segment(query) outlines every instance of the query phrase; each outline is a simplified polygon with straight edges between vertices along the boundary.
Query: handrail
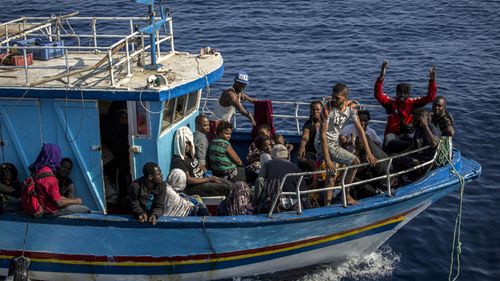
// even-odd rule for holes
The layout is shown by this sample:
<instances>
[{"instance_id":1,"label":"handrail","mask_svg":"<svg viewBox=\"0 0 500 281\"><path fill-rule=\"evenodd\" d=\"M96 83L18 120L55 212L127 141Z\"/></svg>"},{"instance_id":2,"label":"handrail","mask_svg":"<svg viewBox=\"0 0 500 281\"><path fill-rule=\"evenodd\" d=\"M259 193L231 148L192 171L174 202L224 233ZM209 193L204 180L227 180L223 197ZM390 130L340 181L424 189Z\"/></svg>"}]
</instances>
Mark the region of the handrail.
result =
<instances>
[{"instance_id":1,"label":"handrail","mask_svg":"<svg viewBox=\"0 0 500 281\"><path fill-rule=\"evenodd\" d=\"M134 21L149 21L149 17L79 17L73 16L67 18L67 23L78 21L88 21L91 26L91 30L81 32L83 28L69 34L52 33L53 26L53 22L41 25L40 22L44 22L53 19L53 17L24 17L9 21L10 22L0 23L0 27L7 28L9 24L16 24L21 22L38 26L30 31L29 38L38 37L48 38L51 42L53 38L77 38L76 44L61 46L14 46L19 51L20 56L24 56L25 65L20 67L18 66L0 66L6 69L14 69L25 68L26 85L30 83L29 74L29 69L37 69L37 66L27 66L27 50L59 50L63 51L64 63L50 66L55 69L64 68L68 71L67 64L69 55L75 52L89 52L97 53L102 52L103 60L105 59L109 72L108 76L111 86L116 86L115 80L118 77L116 72L119 66L126 64L126 75L130 77L133 61L142 53L145 57L145 52L151 48L151 42L144 43L143 34L134 30ZM169 15L164 23L169 25L165 31L170 33L158 34L157 47L157 57L162 57L174 53L172 18ZM125 35L105 34L97 34L96 23L99 21L117 22L126 31L131 32ZM8 50L13 48L10 43L15 39L6 32L0 41L5 41L7 45L0 45L0 50ZM101 46L97 44L98 39L108 39L107 43L114 38L119 38L119 40L114 42L110 45ZM170 41L170 50L166 51L160 52L160 44ZM90 42L88 46L82 46L80 42L81 37ZM72 72L66 71L67 75L73 75ZM119 54L118 58L113 58L114 54ZM141 42L136 44L136 39L139 38ZM43 83L51 81L50 79L43 82ZM122 24L127 22L126 27ZM124 52L119 49L125 48ZM160 17L155 17L155 19L160 19ZM71 69L77 69L72 66ZM81 71L85 71L84 67Z\"/></svg>"},{"instance_id":2,"label":"handrail","mask_svg":"<svg viewBox=\"0 0 500 281\"><path fill-rule=\"evenodd\" d=\"M304 176L308 176L320 174L330 174L327 170L314 171L310 172L288 173L282 177L276 196L274 197L273 204L267 216L271 218L278 201L283 195L295 195L300 202L301 195L306 194L334 190L341 190L343 195L343 206L347 208L346 195L346 189L350 187L360 185L371 182L387 179L388 187L387 195L392 197L392 193L390 183L391 178L416 170L434 163L439 152L438 150L439 144L436 148L433 158L430 160L402 171L390 173L390 167L393 160L402 157L409 155L428 149L433 148L429 145L417 149L400 154L384 158L377 161L379 163L390 161L386 170L386 174L381 176L348 184L345 184L345 178L349 169L364 167L369 165L368 163L364 163L343 167L336 169L336 172L344 171L340 186L325 187L316 189L306 190L300 190L300 184L298 184L296 192L284 192L282 191L285 181L290 177L299 177L299 181L301 182ZM302 215L302 206L299 202L297 213ZM452 146L451 141L450 137L450 146Z\"/></svg>"}]
</instances>

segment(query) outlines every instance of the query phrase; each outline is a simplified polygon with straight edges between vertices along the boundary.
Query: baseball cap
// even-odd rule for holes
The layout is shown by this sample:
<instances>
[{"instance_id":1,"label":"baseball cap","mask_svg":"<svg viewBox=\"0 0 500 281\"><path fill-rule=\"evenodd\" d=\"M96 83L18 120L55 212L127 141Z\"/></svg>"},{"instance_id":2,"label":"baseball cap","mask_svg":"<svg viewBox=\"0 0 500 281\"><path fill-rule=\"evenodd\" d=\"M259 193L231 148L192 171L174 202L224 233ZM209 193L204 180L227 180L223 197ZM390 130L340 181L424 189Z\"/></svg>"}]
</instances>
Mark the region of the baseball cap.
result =
<instances>
[{"instance_id":1,"label":"baseball cap","mask_svg":"<svg viewBox=\"0 0 500 281\"><path fill-rule=\"evenodd\" d=\"M247 73L242 71L239 71L234 80L237 82L244 84L249 84L249 78Z\"/></svg>"},{"instance_id":2,"label":"baseball cap","mask_svg":"<svg viewBox=\"0 0 500 281\"><path fill-rule=\"evenodd\" d=\"M289 154L288 150L285 145L278 144L273 147L272 150L271 154L273 159L287 159L289 158Z\"/></svg>"}]
</instances>

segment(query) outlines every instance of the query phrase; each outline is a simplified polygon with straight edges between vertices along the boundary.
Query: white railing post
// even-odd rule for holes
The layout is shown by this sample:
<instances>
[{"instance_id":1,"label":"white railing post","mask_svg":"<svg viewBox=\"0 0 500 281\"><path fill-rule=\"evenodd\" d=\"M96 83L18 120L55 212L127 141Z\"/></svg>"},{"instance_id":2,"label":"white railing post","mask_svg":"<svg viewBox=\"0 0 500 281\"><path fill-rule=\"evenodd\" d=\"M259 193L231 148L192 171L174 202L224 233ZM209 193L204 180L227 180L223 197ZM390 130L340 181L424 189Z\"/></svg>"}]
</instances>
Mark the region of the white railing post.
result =
<instances>
[{"instance_id":1,"label":"white railing post","mask_svg":"<svg viewBox=\"0 0 500 281\"><path fill-rule=\"evenodd\" d=\"M157 41L156 39L156 55L157 59L160 59L161 55L160 44L160 33L158 29L156 32Z\"/></svg>"},{"instance_id":2,"label":"white railing post","mask_svg":"<svg viewBox=\"0 0 500 281\"><path fill-rule=\"evenodd\" d=\"M94 47L97 49L95 51L97 52L98 51L97 48L97 34L96 25L97 19L95 18L93 18L92 23L92 31Z\"/></svg>"},{"instance_id":3,"label":"white railing post","mask_svg":"<svg viewBox=\"0 0 500 281\"><path fill-rule=\"evenodd\" d=\"M300 130L299 115L298 116L299 110L299 103L296 103L295 112L295 118L296 122L297 134L300 134Z\"/></svg>"},{"instance_id":4,"label":"white railing post","mask_svg":"<svg viewBox=\"0 0 500 281\"><path fill-rule=\"evenodd\" d=\"M108 50L108 55L109 69L110 73L111 85L113 87L115 87L114 70L112 55L112 51L110 50Z\"/></svg>"},{"instance_id":5,"label":"white railing post","mask_svg":"<svg viewBox=\"0 0 500 281\"><path fill-rule=\"evenodd\" d=\"M131 77L132 76L131 71L130 52L129 54L129 41L127 38L125 41L126 54L127 68L127 77Z\"/></svg>"},{"instance_id":6,"label":"white railing post","mask_svg":"<svg viewBox=\"0 0 500 281\"><path fill-rule=\"evenodd\" d=\"M170 41L171 53L175 52L174 43L173 26L172 19L170 16L169 25Z\"/></svg>"},{"instance_id":7,"label":"white railing post","mask_svg":"<svg viewBox=\"0 0 500 281\"><path fill-rule=\"evenodd\" d=\"M391 178L390 171L392 164L393 159L391 158L389 161L389 162L386 169L387 182L387 186L388 190L387 189L388 195L388 196L392 197L391 182Z\"/></svg>"},{"instance_id":8,"label":"white railing post","mask_svg":"<svg viewBox=\"0 0 500 281\"><path fill-rule=\"evenodd\" d=\"M133 35L134 33L133 19L131 19L129 20L130 30L130 34ZM135 51L135 47L133 43L132 46L132 48L131 48L133 52Z\"/></svg>"},{"instance_id":9,"label":"white railing post","mask_svg":"<svg viewBox=\"0 0 500 281\"><path fill-rule=\"evenodd\" d=\"M65 49L65 58L66 66L66 70L68 74L70 73L69 60L69 58L68 49ZM67 78L67 84L69 88L70 85L70 75L68 75Z\"/></svg>"},{"instance_id":10,"label":"white railing post","mask_svg":"<svg viewBox=\"0 0 500 281\"><path fill-rule=\"evenodd\" d=\"M347 198L346 196L347 194L345 186L345 180L349 167L348 165L345 170L343 172L341 183L343 199L343 207L347 207Z\"/></svg>"},{"instance_id":11,"label":"white railing post","mask_svg":"<svg viewBox=\"0 0 500 281\"><path fill-rule=\"evenodd\" d=\"M302 207L301 198L301 194L300 187L304 177L302 174L302 177L301 175L297 184L297 190L296 188L297 195L297 199L298 209L297 213L298 215L302 215L303 214Z\"/></svg>"},{"instance_id":12,"label":"white railing post","mask_svg":"<svg viewBox=\"0 0 500 281\"><path fill-rule=\"evenodd\" d=\"M25 47L23 50L24 67L25 71L25 78L26 84L29 84L28 67L27 51Z\"/></svg>"}]
</instances>

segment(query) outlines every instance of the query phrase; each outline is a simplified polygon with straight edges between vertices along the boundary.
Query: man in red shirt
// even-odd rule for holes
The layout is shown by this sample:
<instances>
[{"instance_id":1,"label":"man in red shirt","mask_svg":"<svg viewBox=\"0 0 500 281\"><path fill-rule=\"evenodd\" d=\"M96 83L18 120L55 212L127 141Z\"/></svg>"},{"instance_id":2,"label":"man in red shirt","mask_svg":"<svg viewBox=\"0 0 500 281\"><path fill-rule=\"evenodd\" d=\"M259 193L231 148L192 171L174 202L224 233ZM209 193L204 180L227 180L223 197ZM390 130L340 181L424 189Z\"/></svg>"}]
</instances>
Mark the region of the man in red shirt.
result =
<instances>
[{"instance_id":1,"label":"man in red shirt","mask_svg":"<svg viewBox=\"0 0 500 281\"><path fill-rule=\"evenodd\" d=\"M436 71L434 65L430 69L429 76L428 95L423 97L411 97L411 85L408 83L401 83L396 86L396 98L389 98L382 90L385 76L389 61L385 60L382 65L380 75L375 84L374 91L374 96L386 110L388 117L384 136L384 146L388 153L394 153L402 151L411 144L412 135L414 130L412 124L412 113L415 108L422 107L433 101L436 96L437 90L437 85L435 81Z\"/></svg>"}]
</instances>

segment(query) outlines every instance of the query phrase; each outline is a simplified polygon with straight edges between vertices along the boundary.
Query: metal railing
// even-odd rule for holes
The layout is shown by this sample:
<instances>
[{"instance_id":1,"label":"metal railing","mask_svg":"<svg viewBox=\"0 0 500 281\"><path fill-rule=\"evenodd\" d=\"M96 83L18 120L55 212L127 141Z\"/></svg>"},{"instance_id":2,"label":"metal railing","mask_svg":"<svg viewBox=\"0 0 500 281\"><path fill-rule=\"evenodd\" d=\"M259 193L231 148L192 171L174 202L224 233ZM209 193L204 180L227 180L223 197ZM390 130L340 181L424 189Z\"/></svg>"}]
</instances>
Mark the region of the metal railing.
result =
<instances>
[{"instance_id":1,"label":"metal railing","mask_svg":"<svg viewBox=\"0 0 500 281\"><path fill-rule=\"evenodd\" d=\"M70 71L83 72L98 69L108 70L110 86L115 86L117 70L126 63L126 75L130 77L132 66L137 59L144 60L147 51L151 49L151 44L145 45L149 37L135 30L137 21L147 25L148 18L142 17L80 17L72 16L64 20L70 27L71 33L61 34L60 27L54 28L55 23L49 23L40 25L39 21L52 19L45 17L24 17L0 24L0 31L4 31L0 36L0 41L6 45L0 45L0 53L5 53L14 48L20 51L24 61L24 66L13 66L1 65L1 69L15 69L24 68L26 84L32 86L47 82L45 78L40 81L30 81L29 70L36 69L66 69L66 74L57 75L67 77L69 82ZM49 67L45 66L28 65L27 50L62 50L64 62ZM23 39L45 37L49 42L63 38L77 38L76 45L54 46L11 46L12 41L19 38L20 31ZM83 53L104 54L103 58L94 67L69 67L68 62L72 53ZM98 34L97 29L97 22L111 22L115 24L125 23L128 34L124 35L110 34ZM171 54L175 53L173 33L172 18L168 17L165 24L168 24L169 34L160 35L158 31L158 38L156 42L157 58L162 57L160 47L162 43L170 41L170 49L166 53ZM84 30L78 33L70 26L70 20L72 24L86 22L90 24L91 32L86 34ZM9 29L13 24L18 26L18 34L15 38L9 33ZM112 44L102 46L98 44L98 40L115 40L121 38ZM87 38L90 46L84 46L80 43L82 38ZM30 31L29 25L37 27ZM56 34L52 31L56 29Z\"/></svg>"},{"instance_id":2,"label":"metal railing","mask_svg":"<svg viewBox=\"0 0 500 281\"><path fill-rule=\"evenodd\" d=\"M347 208L346 190L347 188L385 179L387 184L387 196L392 197L391 183L391 179L398 176L411 172L424 167L432 165L435 161L438 154L439 154L438 145L432 159L423 163L399 172L390 173L391 167L394 159L410 155L427 149L431 149L431 146L426 146L410 151L397 155L377 160L377 164L385 162L389 162L388 163L385 175L380 176L365 180L359 181L353 183L345 184L345 179L349 169L357 169L361 167L365 167L369 165L368 163L363 163L355 165L341 167L336 169L336 173L343 172L340 185L308 190L300 190L301 184L305 176L310 176L322 174L329 174L328 170L324 170L309 172L293 173L289 173L282 177L279 183L278 192L274 198L272 206L267 216L271 218L279 200L283 196L296 196L298 207L297 213L301 215L303 212L301 201L301 195L326 191L337 190L341 190L343 199L342 206ZM298 183L295 192L284 192L282 191L285 181L290 177L299 177ZM450 152L452 147L452 142L450 137L449 146ZM447 156L451 158L451 154Z\"/></svg>"},{"instance_id":3,"label":"metal railing","mask_svg":"<svg viewBox=\"0 0 500 281\"><path fill-rule=\"evenodd\" d=\"M274 120L278 120L282 121L291 120L294 124L295 130L285 131L280 131L285 134L289 134L302 135L302 126L304 121L309 119L311 117L308 115L304 115L303 112L309 112L310 102L297 101L277 100L272 100L273 109L273 115ZM233 128L236 130L243 128L243 126L238 127L239 121L241 117L237 114L233 114ZM378 105L364 104L361 106L364 108L375 108L379 109L382 107ZM216 102L219 100L216 98L201 98L202 102ZM205 106L203 108L203 113L210 116L214 114ZM370 120L370 123L385 124L387 121L379 120ZM281 112L282 108L288 109L282 113ZM245 121L249 126L251 125L249 121ZM294 112L292 114L286 114L286 112ZM326 98L322 98L324 104ZM280 111L279 115L274 112ZM279 121L274 123L276 124L280 122ZM290 106L294 106L291 109ZM247 120L244 117L243 120Z\"/></svg>"}]
</instances>

